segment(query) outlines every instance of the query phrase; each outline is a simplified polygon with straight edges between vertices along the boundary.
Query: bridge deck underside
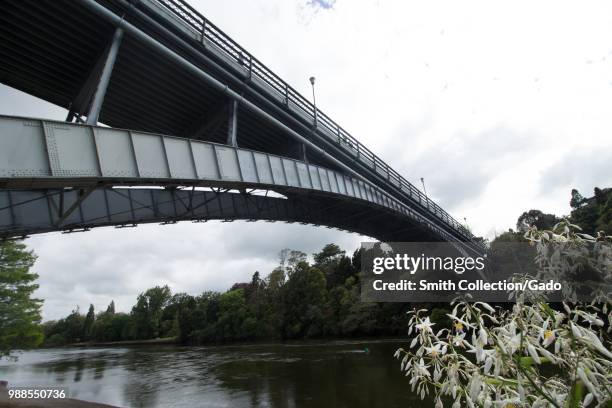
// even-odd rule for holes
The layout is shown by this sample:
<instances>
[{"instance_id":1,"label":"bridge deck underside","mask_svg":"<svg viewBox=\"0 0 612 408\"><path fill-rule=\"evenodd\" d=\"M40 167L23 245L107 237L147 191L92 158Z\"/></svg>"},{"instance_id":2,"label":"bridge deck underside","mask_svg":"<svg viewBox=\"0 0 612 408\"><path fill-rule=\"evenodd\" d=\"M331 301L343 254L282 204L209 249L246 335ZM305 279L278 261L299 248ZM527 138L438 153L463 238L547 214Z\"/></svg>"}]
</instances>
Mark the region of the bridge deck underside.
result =
<instances>
[{"instance_id":1,"label":"bridge deck underside","mask_svg":"<svg viewBox=\"0 0 612 408\"><path fill-rule=\"evenodd\" d=\"M329 197L311 197L298 195L282 198L242 193L188 190L173 190L138 188L99 188L92 191L56 189L20 190L0 190L0 237L15 237L54 231L73 231L105 226L125 227L143 223L172 223L180 221L200 222L210 220L284 221L326 226L359 233L382 240L393 241L404 241L411 240L426 241L434 239L431 232L403 217L387 211L374 212L364 203L334 199Z\"/></svg>"},{"instance_id":2,"label":"bridge deck underside","mask_svg":"<svg viewBox=\"0 0 612 408\"><path fill-rule=\"evenodd\" d=\"M74 0L39 1L35 0L5 0L0 15L0 82L66 108L74 101L112 38L115 27L89 13ZM208 84L181 67L173 64L154 50L125 35L122 43L100 115L100 122L113 127L161 133L187 137L203 118L217 115L228 102L227 98ZM241 146L278 154L294 153L298 150L290 147L292 140L276 128L245 109L239 110L238 138ZM199 137L205 140L224 143L227 135L227 121L222 121ZM201 66L208 72L213 68ZM139 23L145 29L147 24Z\"/></svg>"}]
</instances>

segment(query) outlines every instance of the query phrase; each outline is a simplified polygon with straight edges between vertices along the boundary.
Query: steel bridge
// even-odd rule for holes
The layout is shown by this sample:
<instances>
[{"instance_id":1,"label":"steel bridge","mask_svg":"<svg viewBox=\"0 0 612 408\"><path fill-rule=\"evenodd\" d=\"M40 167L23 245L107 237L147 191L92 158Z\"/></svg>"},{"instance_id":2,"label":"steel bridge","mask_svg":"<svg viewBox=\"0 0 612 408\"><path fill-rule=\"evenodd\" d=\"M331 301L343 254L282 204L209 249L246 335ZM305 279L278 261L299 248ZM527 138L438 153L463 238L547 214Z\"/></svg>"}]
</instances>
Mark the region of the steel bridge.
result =
<instances>
[{"instance_id":1,"label":"steel bridge","mask_svg":"<svg viewBox=\"0 0 612 408\"><path fill-rule=\"evenodd\" d=\"M99 226L132 226L139 223L244 219L309 223L354 231L383 240L406 241L454 241L467 250L482 250L469 231L319 109L183 0L5 0L0 3L0 82L67 109L66 121L0 116L0 237L16 237L40 232L85 230Z\"/></svg>"}]
</instances>

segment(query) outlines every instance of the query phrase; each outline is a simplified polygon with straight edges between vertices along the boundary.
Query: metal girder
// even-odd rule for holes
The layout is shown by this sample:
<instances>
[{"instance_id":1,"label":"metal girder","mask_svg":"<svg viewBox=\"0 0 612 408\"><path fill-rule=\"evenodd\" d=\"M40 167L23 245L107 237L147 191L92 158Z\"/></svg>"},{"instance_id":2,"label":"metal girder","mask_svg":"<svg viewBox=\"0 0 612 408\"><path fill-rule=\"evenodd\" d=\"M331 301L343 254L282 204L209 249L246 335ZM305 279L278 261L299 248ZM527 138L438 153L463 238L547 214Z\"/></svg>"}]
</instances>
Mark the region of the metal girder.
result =
<instances>
[{"instance_id":1,"label":"metal girder","mask_svg":"<svg viewBox=\"0 0 612 408\"><path fill-rule=\"evenodd\" d=\"M12 187L73 186L77 183L89 183L93 182L146 184L159 183L169 186L193 184L203 185L207 184L233 188L243 187L264 188L268 186L333 194L395 209L403 208L403 212L410 214L410 209L384 195L382 191L340 173L318 166L291 159L230 146L154 134L59 122L0 116L0 181Z\"/></svg>"},{"instance_id":2,"label":"metal girder","mask_svg":"<svg viewBox=\"0 0 612 408\"><path fill-rule=\"evenodd\" d=\"M424 225L433 235L445 240L453 239L407 206L375 187L340 173L300 161L225 145L161 135L62 122L0 116L0 184L12 189L29 189L75 187L105 184L158 185L170 187L168 194L178 194L177 186L215 186L228 189L271 188L287 195L306 195L312 193L369 207L368 212L390 212L410 222ZM70 219L83 202L75 202L69 208L71 213L57 219L61 223ZM304 212L321 208L316 202L305 207ZM138 190L127 190L126 195L132 194ZM90 197L84 197L85 202L91 202ZM128 203L138 202L128 197ZM130 220L135 219L134 208ZM127 219L125 223L134 223Z\"/></svg>"},{"instance_id":3,"label":"metal girder","mask_svg":"<svg viewBox=\"0 0 612 408\"><path fill-rule=\"evenodd\" d=\"M100 113L114 66L119 49L123 36L123 30L119 27L115 29L115 30L111 44L105 58L100 75L87 116L86 124L97 125L98 118Z\"/></svg>"},{"instance_id":4,"label":"metal girder","mask_svg":"<svg viewBox=\"0 0 612 408\"><path fill-rule=\"evenodd\" d=\"M118 43L121 39L116 39L118 34L121 38L121 34L116 30L111 40L96 61L87 78L81 86L78 92L70 104L69 108L69 112L66 119L67 122L71 122L76 118L78 122L82 115L88 115L94 94L99 87L100 81L102 77L105 67L109 65L109 59L112 59L114 64L115 57L110 56L114 44Z\"/></svg>"},{"instance_id":5,"label":"metal girder","mask_svg":"<svg viewBox=\"0 0 612 408\"><path fill-rule=\"evenodd\" d=\"M184 220L200 221L213 219L230 221L238 219L246 220L295 221L316 224L334 226L334 218L341 219L341 217L330 217L324 210L304 211L307 207L286 199L226 192L222 193L207 191L111 188L96 188L85 195L76 190L65 191L61 189L41 190L0 190L0 239L29 234L56 231L85 231L91 228L103 226L130 227L142 223L158 223L169 224ZM61 197L75 209L61 218L53 207ZM181 207L180 203L190 201L195 204L189 208ZM10 200L12 205L4 206Z\"/></svg>"},{"instance_id":6,"label":"metal girder","mask_svg":"<svg viewBox=\"0 0 612 408\"><path fill-rule=\"evenodd\" d=\"M237 147L237 137L238 115L238 103L235 99L229 103L228 127L227 144L234 147Z\"/></svg>"},{"instance_id":7,"label":"metal girder","mask_svg":"<svg viewBox=\"0 0 612 408\"><path fill-rule=\"evenodd\" d=\"M60 205L57 211L59 217L56 223L59 226L67 220L71 215L94 190L96 186L85 189L79 189L77 194L78 194L74 201L69 208L65 209L65 200L64 202L65 195L65 191L62 191L60 195Z\"/></svg>"}]
</instances>

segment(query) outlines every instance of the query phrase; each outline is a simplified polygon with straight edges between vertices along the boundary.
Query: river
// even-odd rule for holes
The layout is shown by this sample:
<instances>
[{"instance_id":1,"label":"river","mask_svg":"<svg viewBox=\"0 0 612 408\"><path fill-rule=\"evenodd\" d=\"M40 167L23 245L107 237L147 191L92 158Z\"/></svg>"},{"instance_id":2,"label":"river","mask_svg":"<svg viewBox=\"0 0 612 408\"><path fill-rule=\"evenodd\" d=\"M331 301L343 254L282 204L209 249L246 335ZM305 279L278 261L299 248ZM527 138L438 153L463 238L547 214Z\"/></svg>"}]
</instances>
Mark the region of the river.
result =
<instances>
[{"instance_id":1,"label":"river","mask_svg":"<svg viewBox=\"0 0 612 408\"><path fill-rule=\"evenodd\" d=\"M352 407L431 407L431 402L423 402L410 392L409 380L399 372L399 362L392 357L394 352L405 340L391 340L300 342L194 347L160 346L42 349L21 353L17 362L0 360L0 379L9 380L9 386L60 386L66 388L70 397L125 407Z\"/></svg>"}]
</instances>

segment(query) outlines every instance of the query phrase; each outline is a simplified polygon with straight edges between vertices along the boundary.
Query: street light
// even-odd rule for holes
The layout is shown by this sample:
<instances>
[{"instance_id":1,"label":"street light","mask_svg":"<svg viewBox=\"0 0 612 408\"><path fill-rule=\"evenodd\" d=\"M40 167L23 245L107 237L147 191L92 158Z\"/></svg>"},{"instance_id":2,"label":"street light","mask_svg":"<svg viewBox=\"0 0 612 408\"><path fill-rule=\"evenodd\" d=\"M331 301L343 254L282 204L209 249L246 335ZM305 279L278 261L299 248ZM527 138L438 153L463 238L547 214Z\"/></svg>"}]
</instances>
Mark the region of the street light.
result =
<instances>
[{"instance_id":1,"label":"street light","mask_svg":"<svg viewBox=\"0 0 612 408\"><path fill-rule=\"evenodd\" d=\"M424 178L422 177L420 178L423 188L423 190L426 197L427 195L426 189L425 187Z\"/></svg>"},{"instance_id":2,"label":"street light","mask_svg":"<svg viewBox=\"0 0 612 408\"><path fill-rule=\"evenodd\" d=\"M314 87L315 83L315 77L313 76L312 75L309 79L310 82L312 87L313 100L314 110L314 125L316 129L318 123L317 118L317 110L316 106L315 89Z\"/></svg>"}]
</instances>

